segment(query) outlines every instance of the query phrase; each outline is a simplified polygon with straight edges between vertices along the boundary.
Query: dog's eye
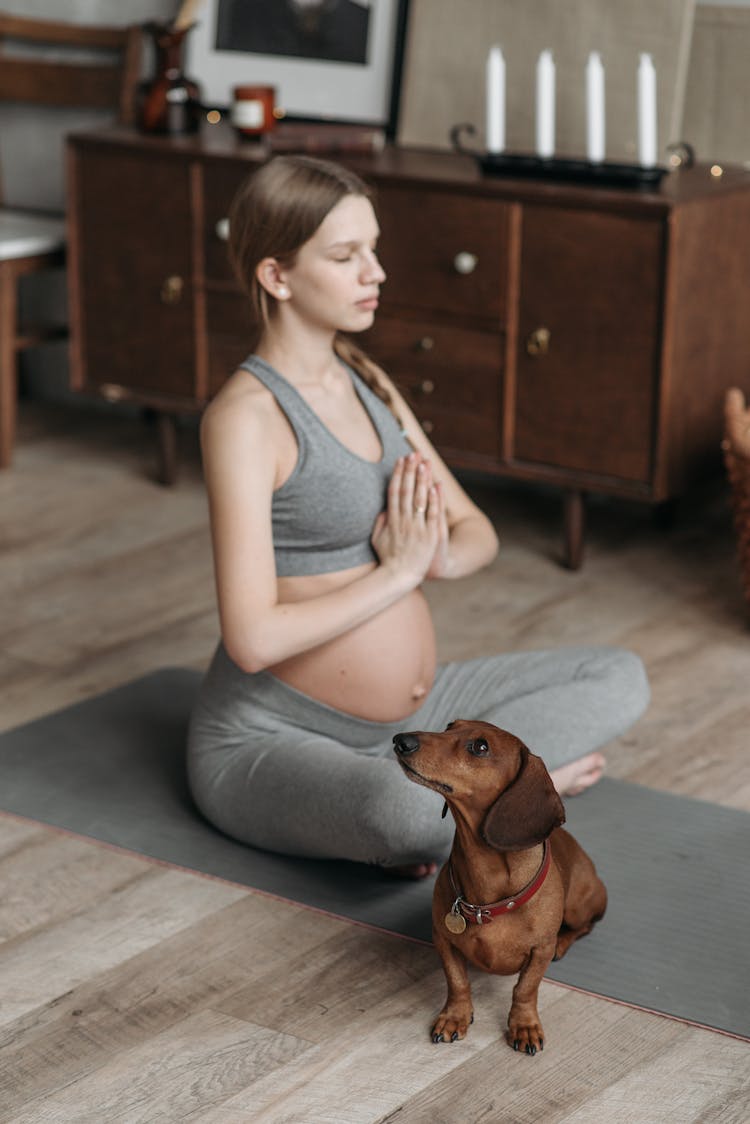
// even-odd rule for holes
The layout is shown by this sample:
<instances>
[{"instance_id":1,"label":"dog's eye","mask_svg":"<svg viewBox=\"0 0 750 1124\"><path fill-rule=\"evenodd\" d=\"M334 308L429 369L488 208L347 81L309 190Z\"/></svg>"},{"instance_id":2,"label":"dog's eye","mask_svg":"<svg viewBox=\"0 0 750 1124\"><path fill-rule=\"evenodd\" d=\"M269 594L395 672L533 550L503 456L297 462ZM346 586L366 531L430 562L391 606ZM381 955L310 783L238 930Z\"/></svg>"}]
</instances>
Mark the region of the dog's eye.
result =
<instances>
[{"instance_id":1,"label":"dog's eye","mask_svg":"<svg viewBox=\"0 0 750 1124\"><path fill-rule=\"evenodd\" d=\"M472 755L479 757L487 756L489 753L489 746L487 742L484 738L479 738L468 743L467 748Z\"/></svg>"}]
</instances>

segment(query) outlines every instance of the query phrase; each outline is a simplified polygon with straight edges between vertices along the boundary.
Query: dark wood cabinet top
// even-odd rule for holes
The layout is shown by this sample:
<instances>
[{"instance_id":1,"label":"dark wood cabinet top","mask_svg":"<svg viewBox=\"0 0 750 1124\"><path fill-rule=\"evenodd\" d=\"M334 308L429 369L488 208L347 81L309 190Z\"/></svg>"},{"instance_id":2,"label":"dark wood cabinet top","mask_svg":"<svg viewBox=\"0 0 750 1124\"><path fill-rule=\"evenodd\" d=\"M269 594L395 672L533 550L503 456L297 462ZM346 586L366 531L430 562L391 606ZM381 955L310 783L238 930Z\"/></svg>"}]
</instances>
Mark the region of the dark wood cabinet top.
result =
<instances>
[{"instance_id":1,"label":"dark wood cabinet top","mask_svg":"<svg viewBox=\"0 0 750 1124\"><path fill-rule=\"evenodd\" d=\"M702 164L668 173L662 180L658 190L580 185L482 174L475 160L470 155L429 150L389 146L377 155L344 154L331 156L358 170L363 176L379 183L403 184L411 188L421 185L530 203L563 205L659 216L676 206L750 189L750 169L738 166L723 166L723 175L714 176L709 165ZM267 148L240 139L225 121L215 125L204 125L200 133L182 138L145 135L131 128L117 127L71 134L71 142L78 146L132 148L178 159L247 162L248 170L268 157Z\"/></svg>"}]
</instances>

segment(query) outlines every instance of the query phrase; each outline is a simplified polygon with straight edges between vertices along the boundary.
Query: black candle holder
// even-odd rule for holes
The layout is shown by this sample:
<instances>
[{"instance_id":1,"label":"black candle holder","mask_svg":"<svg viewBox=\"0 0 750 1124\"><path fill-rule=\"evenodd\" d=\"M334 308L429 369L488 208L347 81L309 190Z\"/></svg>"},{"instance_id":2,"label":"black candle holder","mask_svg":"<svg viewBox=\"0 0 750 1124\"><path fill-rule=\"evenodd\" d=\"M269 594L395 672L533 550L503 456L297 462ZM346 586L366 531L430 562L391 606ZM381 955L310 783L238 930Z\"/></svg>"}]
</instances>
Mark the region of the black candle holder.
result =
<instances>
[{"instance_id":1,"label":"black candle holder","mask_svg":"<svg viewBox=\"0 0 750 1124\"><path fill-rule=\"evenodd\" d=\"M582 159L558 157L546 158L528 154L484 153L474 154L483 173L492 176L502 176L571 183L590 186L648 189L657 189L662 178L670 170L662 166L645 167L637 164L627 164L608 161L596 162Z\"/></svg>"}]
</instances>

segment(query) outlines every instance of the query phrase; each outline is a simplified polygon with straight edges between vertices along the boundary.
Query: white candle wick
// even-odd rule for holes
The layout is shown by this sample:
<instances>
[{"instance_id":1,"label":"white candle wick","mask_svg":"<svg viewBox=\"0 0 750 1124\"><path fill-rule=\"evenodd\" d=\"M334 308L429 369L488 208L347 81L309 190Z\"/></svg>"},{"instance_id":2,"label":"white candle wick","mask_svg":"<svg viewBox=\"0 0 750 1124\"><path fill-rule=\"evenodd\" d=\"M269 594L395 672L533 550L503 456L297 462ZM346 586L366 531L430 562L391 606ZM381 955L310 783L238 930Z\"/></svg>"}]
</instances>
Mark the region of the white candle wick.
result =
<instances>
[{"instance_id":1,"label":"white candle wick","mask_svg":"<svg viewBox=\"0 0 750 1124\"><path fill-rule=\"evenodd\" d=\"M488 153L502 153L505 147L505 62L500 46L494 46L489 49L486 67L486 145Z\"/></svg>"},{"instance_id":2,"label":"white candle wick","mask_svg":"<svg viewBox=\"0 0 750 1124\"><path fill-rule=\"evenodd\" d=\"M641 53L639 58L638 75L638 151L640 164L645 167L653 167L657 161L657 107L656 74L651 55L646 53Z\"/></svg>"},{"instance_id":3,"label":"white candle wick","mask_svg":"<svg viewBox=\"0 0 750 1124\"><path fill-rule=\"evenodd\" d=\"M542 158L550 158L554 155L555 145L555 64L550 50L545 50L540 53L537 64L536 77L537 110L536 117L536 147L537 155Z\"/></svg>"},{"instance_id":4,"label":"white candle wick","mask_svg":"<svg viewBox=\"0 0 750 1124\"><path fill-rule=\"evenodd\" d=\"M593 50L589 56L586 69L587 150L588 160L592 162L602 162L605 156L605 76L600 54Z\"/></svg>"}]
</instances>

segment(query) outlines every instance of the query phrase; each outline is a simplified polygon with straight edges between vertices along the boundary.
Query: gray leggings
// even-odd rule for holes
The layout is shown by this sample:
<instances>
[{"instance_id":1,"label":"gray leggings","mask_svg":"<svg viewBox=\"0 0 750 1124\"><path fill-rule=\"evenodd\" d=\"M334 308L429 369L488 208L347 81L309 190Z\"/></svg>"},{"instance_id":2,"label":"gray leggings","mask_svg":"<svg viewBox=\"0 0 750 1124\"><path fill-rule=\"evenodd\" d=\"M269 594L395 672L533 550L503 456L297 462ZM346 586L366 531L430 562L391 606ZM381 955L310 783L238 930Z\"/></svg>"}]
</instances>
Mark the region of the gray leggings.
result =
<instances>
[{"instance_id":1,"label":"gray leggings","mask_svg":"<svg viewBox=\"0 0 750 1124\"><path fill-rule=\"evenodd\" d=\"M593 751L624 731L645 711L650 691L640 658L623 649L586 647L512 653L439 666L433 690L416 713L398 723L381 723L354 717L309 697L265 672L249 675L238 669L220 644L204 681L190 725L188 744L189 781L194 798L207 819L230 836L254 846L291 855L352 860L388 866L445 858L453 836L452 817L441 818L443 800L435 793L408 781L395 761L391 737L401 730L442 730L453 718L485 719L516 734L553 769Z\"/></svg>"}]
</instances>

